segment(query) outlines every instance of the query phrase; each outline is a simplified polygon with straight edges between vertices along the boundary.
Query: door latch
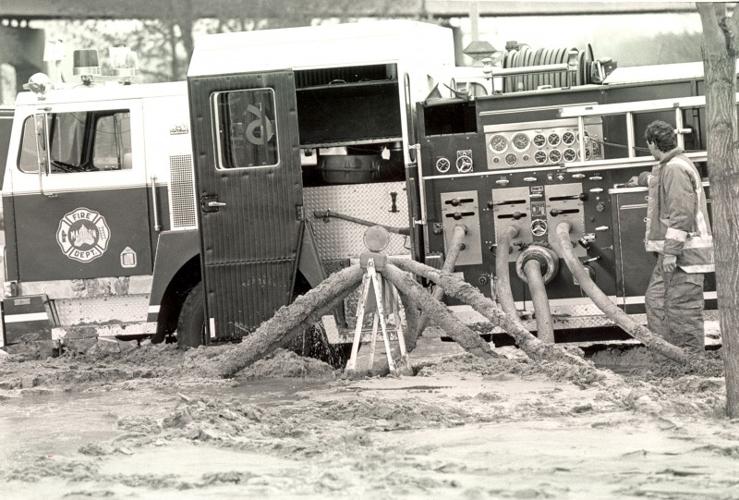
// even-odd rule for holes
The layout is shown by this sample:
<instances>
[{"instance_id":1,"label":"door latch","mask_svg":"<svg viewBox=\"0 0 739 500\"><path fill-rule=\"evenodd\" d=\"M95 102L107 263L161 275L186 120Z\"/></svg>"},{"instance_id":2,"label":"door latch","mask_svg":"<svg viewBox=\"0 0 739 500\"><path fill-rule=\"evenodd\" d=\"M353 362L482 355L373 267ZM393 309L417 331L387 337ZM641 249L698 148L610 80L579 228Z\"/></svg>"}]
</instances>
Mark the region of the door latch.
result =
<instances>
[{"instance_id":1,"label":"door latch","mask_svg":"<svg viewBox=\"0 0 739 500\"><path fill-rule=\"evenodd\" d=\"M200 202L202 212L216 212L222 207L224 207L228 204L217 200L216 195L201 195Z\"/></svg>"}]
</instances>

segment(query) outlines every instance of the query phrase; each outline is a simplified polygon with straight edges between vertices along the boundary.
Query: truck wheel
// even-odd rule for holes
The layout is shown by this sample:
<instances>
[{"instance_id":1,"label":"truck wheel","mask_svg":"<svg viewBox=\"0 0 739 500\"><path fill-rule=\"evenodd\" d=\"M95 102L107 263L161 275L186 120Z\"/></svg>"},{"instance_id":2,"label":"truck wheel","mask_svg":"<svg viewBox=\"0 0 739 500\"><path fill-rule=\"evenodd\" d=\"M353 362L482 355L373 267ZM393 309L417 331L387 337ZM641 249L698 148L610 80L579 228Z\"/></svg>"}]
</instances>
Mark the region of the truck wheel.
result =
<instances>
[{"instance_id":1,"label":"truck wheel","mask_svg":"<svg viewBox=\"0 0 739 500\"><path fill-rule=\"evenodd\" d=\"M182 348L191 347L196 347L203 344L205 328L205 318L203 288L201 281L188 294L182 306L179 316L177 326L177 338L178 346Z\"/></svg>"}]
</instances>

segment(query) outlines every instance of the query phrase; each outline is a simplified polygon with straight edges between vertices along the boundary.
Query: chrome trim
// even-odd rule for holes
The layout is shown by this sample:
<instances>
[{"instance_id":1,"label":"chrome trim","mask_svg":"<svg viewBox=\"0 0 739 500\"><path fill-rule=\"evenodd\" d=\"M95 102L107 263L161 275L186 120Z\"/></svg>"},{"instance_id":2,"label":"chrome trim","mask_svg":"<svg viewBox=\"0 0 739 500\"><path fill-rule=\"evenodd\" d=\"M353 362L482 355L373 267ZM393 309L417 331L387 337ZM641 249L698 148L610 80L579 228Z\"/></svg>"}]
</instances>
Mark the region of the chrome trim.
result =
<instances>
[{"instance_id":1,"label":"chrome trim","mask_svg":"<svg viewBox=\"0 0 739 500\"><path fill-rule=\"evenodd\" d=\"M682 131L684 128L682 113L682 108L675 108L675 116L677 143L677 147L681 149L685 149L684 137Z\"/></svg>"},{"instance_id":2,"label":"chrome trim","mask_svg":"<svg viewBox=\"0 0 739 500\"><path fill-rule=\"evenodd\" d=\"M569 67L566 63L555 63L555 64L528 66L516 68L507 68L497 69L492 72L492 77L503 76L525 75L535 73L556 72L567 71Z\"/></svg>"},{"instance_id":3,"label":"chrome trim","mask_svg":"<svg viewBox=\"0 0 739 500\"><path fill-rule=\"evenodd\" d=\"M600 160L593 160L574 162L566 165L564 168L567 172L578 172L597 171L652 166L657 162L652 156L641 156L633 159L625 158L616 158ZM706 152L691 152L685 154L690 160L702 162L706 160Z\"/></svg>"},{"instance_id":4,"label":"chrome trim","mask_svg":"<svg viewBox=\"0 0 739 500\"><path fill-rule=\"evenodd\" d=\"M665 111L677 108L697 108L705 106L705 96L687 96L689 97L648 100L623 103L600 104L586 105L560 105L560 117L597 116L622 114L630 112Z\"/></svg>"},{"instance_id":5,"label":"chrome trim","mask_svg":"<svg viewBox=\"0 0 739 500\"><path fill-rule=\"evenodd\" d=\"M156 190L156 183L157 179L155 176L151 176L151 185L152 210L154 222L154 230L158 232L161 231L162 228L159 222L158 205L158 200Z\"/></svg>"},{"instance_id":6,"label":"chrome trim","mask_svg":"<svg viewBox=\"0 0 739 500\"><path fill-rule=\"evenodd\" d=\"M627 112L626 115L627 142L627 153L629 158L634 158L636 155L634 131L634 127L633 112Z\"/></svg>"},{"instance_id":7,"label":"chrome trim","mask_svg":"<svg viewBox=\"0 0 739 500\"><path fill-rule=\"evenodd\" d=\"M628 187L618 187L610 188L608 191L609 194L617 194L637 192L647 192L649 188L642 186L632 186Z\"/></svg>"},{"instance_id":8,"label":"chrome trim","mask_svg":"<svg viewBox=\"0 0 739 500\"><path fill-rule=\"evenodd\" d=\"M648 188L645 186L624 186L622 187L615 187L608 189L608 194L619 194L637 192L647 192ZM702 187L710 187L710 181L706 180L702 180Z\"/></svg>"},{"instance_id":9,"label":"chrome trim","mask_svg":"<svg viewBox=\"0 0 739 500\"><path fill-rule=\"evenodd\" d=\"M499 170L490 170L482 172L475 172L464 174L435 175L426 177L425 180L432 180L447 179L460 178L479 177L483 176L507 174L518 173L522 173L559 170L563 168L560 164L559 165L551 166L527 168L501 169Z\"/></svg>"},{"instance_id":10,"label":"chrome trim","mask_svg":"<svg viewBox=\"0 0 739 500\"><path fill-rule=\"evenodd\" d=\"M549 106L545 106L533 107L510 109L501 110L483 111L478 114L482 117L487 116L493 116L503 114L526 113L535 111L558 110L562 108L562 105L551 105ZM591 103L584 103L574 104L571 106L587 106L596 105L599 103L593 102Z\"/></svg>"},{"instance_id":11,"label":"chrome trim","mask_svg":"<svg viewBox=\"0 0 739 500\"><path fill-rule=\"evenodd\" d=\"M417 143L408 147L410 149L414 149L416 152L415 158L417 170L419 190L419 197L421 216L421 220L414 220L414 224L421 225L426 225L427 217L425 190L425 179L423 174L421 150L421 143ZM469 175L470 174L465 174L461 176Z\"/></svg>"}]
</instances>

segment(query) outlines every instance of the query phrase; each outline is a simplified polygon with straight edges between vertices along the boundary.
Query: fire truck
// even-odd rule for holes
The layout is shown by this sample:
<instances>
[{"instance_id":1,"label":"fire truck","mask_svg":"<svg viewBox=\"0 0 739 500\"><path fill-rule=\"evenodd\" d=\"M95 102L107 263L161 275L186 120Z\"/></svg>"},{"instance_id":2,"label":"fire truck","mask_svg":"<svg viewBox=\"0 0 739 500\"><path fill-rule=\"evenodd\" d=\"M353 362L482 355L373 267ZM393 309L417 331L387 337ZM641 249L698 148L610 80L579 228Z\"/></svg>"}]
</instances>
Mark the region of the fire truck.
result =
<instances>
[{"instance_id":1,"label":"fire truck","mask_svg":"<svg viewBox=\"0 0 739 500\"><path fill-rule=\"evenodd\" d=\"M77 61L81 81L72 86L55 85L39 77L17 96L2 187L5 233L4 344L55 339L70 344L79 339L150 336L155 343L171 337L188 346L242 338L275 312L365 251L362 236L368 224L393 229L386 252L441 266L455 225L465 226L464 247L453 270L489 297L495 297L495 257L507 253L515 304L527 326L536 331L531 294L521 269L531 247L550 248L555 226L568 221L576 253L597 285L623 310L644 323L644 293L654 260L643 248L646 188L623 186L629 178L654 164L644 145L643 130L655 118L675 124L680 144L705 173L705 121L701 63L613 69L614 64L594 58L591 50L512 47L495 58L485 53L478 68L456 68L452 30L423 22L395 20L210 35L197 42L185 83L123 84L95 77L94 62ZM544 275L558 343L602 338L612 321L593 306L571 273L553 259ZM352 325L351 301L325 321L331 342L346 342ZM711 275L706 284L706 316L716 313L715 283ZM508 249L499 243L510 226L519 230ZM464 307L449 300L449 306L464 315Z\"/></svg>"}]
</instances>

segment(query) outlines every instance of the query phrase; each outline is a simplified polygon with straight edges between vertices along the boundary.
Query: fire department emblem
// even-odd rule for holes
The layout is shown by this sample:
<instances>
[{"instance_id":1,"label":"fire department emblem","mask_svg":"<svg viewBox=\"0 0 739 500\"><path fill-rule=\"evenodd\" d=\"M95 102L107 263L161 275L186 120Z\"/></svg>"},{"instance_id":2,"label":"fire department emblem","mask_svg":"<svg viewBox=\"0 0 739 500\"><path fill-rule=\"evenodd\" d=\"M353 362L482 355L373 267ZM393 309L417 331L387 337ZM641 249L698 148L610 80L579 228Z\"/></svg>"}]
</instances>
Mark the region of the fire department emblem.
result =
<instances>
[{"instance_id":1,"label":"fire department emblem","mask_svg":"<svg viewBox=\"0 0 739 500\"><path fill-rule=\"evenodd\" d=\"M110 237L110 230L105 219L99 212L81 207L66 214L60 221L56 236L57 241L63 253L70 259L83 263L88 263L103 255L107 249Z\"/></svg>"}]
</instances>

